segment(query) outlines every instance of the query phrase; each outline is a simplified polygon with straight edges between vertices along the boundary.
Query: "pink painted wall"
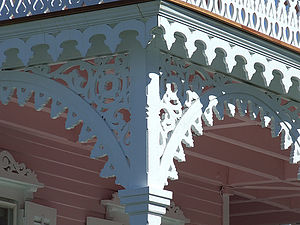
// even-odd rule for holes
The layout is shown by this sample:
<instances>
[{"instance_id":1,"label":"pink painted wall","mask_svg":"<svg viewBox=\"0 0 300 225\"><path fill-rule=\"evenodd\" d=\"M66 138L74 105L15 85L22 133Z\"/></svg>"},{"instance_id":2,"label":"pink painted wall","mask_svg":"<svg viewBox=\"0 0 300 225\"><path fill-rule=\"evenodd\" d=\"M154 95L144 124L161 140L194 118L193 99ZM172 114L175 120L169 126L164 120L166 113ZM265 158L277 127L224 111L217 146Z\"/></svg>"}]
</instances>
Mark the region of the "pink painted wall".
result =
<instances>
[{"instance_id":1,"label":"pink painted wall","mask_svg":"<svg viewBox=\"0 0 300 225\"><path fill-rule=\"evenodd\" d=\"M104 219L105 214L105 210L100 204L100 199L111 199L111 194L119 188L114 183L114 179L104 179L99 177L99 173L104 165L106 159L94 160L89 157L91 145L83 145L74 143L74 139L78 134L79 129L67 131L64 127L64 119L60 118L54 121L50 118L48 113L42 112L37 112L33 109L29 107L22 108L11 102L8 106L0 106L1 113L0 126L0 148L7 150L13 155L17 162L25 163L26 166L36 172L38 180L46 186L38 190L34 195L34 202L57 209L57 225L85 225L87 215Z\"/></svg>"},{"instance_id":2,"label":"pink painted wall","mask_svg":"<svg viewBox=\"0 0 300 225\"><path fill-rule=\"evenodd\" d=\"M66 130L64 126L65 119L63 115L57 119L53 120L46 111L36 112L30 104L22 108L15 103L10 103L6 106L0 105L0 148L8 150L15 158L19 162L23 162L29 168L35 171L39 181L46 186L38 190L34 195L34 202L57 209L57 225L84 225L87 216L91 216L101 218L105 218L105 209L100 205L100 201L104 199L111 199L111 195L122 187L115 185L113 178L108 179L100 178L99 174L104 165L106 158L95 160L89 157L93 144L94 140L86 144L75 143L80 131L80 125L71 130ZM180 174L180 181L170 181L166 189L173 190L175 204L183 210L185 216L191 220L191 224L220 225L221 221L222 205L217 185L209 185ZM193 158L186 156L190 164L180 163L177 165L180 170L185 170L186 173L194 173L193 162L200 166Z\"/></svg>"},{"instance_id":3,"label":"pink painted wall","mask_svg":"<svg viewBox=\"0 0 300 225\"><path fill-rule=\"evenodd\" d=\"M185 216L190 219L192 225L222 225L222 199L219 187L226 186L235 194L230 198L231 219L230 225L238 225L242 224L251 225L275 225L300 221L300 213L292 211L300 208L299 187L300 183L297 179L298 166L289 164L289 151L280 151L280 138L271 138L270 129L263 129L257 125L257 121L244 120L240 118L225 118L225 120L217 122L214 127L205 127L204 136L194 138L195 142L195 148L185 148L186 158L186 163L176 163L176 167L179 174L179 181L170 181L166 189L173 191L175 204L181 208ZM35 171L40 182L46 186L34 194L34 201L45 206L56 208L58 213L57 225L84 225L87 215L104 219L105 209L99 204L102 199L111 199L111 194L122 188L114 184L114 179L104 179L99 177L99 173L104 166L105 158L96 160L90 159L89 155L95 140L85 144L76 143L81 126L79 125L70 131L64 128L65 115L55 120L51 120L47 107L41 112L36 112L31 103L22 108L15 103L11 103L6 106L0 105L0 149L8 150L15 158L19 162L25 163L27 167Z\"/></svg>"}]
</instances>

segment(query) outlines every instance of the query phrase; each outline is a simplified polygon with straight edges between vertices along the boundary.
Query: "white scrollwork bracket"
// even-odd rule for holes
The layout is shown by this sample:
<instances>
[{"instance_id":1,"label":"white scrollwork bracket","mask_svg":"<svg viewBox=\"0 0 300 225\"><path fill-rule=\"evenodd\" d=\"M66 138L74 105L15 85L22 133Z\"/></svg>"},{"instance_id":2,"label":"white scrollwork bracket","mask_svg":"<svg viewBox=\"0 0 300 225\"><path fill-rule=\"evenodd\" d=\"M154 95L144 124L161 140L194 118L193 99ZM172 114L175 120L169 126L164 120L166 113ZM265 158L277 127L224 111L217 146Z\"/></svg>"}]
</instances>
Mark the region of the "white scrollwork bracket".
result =
<instances>
[{"instance_id":1,"label":"white scrollwork bracket","mask_svg":"<svg viewBox=\"0 0 300 225\"><path fill-rule=\"evenodd\" d=\"M47 65L27 68L22 71L2 71L0 75L0 94L2 104L7 104L10 100L11 96L16 93L18 100L18 105L23 106L33 96L36 110L41 110L51 101L51 109L50 116L55 119L66 110L68 111L65 125L66 129L71 129L82 121L83 125L79 137L79 141L84 142L96 136L97 141L91 155L93 157L100 157L104 155L108 155L109 159L102 171L102 176L106 177L111 176L118 176L116 183L126 184L126 175L129 169L129 160L126 154L126 150L130 145L130 132L129 81L129 69L127 59L127 54L98 58L87 61L75 61L67 63L57 64L53 66Z\"/></svg>"},{"instance_id":2,"label":"white scrollwork bracket","mask_svg":"<svg viewBox=\"0 0 300 225\"><path fill-rule=\"evenodd\" d=\"M300 108L299 102L284 97L273 92L274 89L262 90L259 88L237 80L234 76L214 71L211 67L204 66L194 63L190 59L177 57L168 53L161 53L160 74L150 74L151 80L148 89L148 109L148 117L149 123L155 123L157 128L149 131L149 136L153 137L152 141L157 140L155 147L157 153L158 165L156 173L160 178L161 185L166 185L168 178L173 179L177 179L177 173L173 160L185 161L182 143L188 147L193 147L193 135L202 135L202 127L204 122L208 126L213 126L213 114L219 119L223 119L225 113L232 117L235 115L236 111L242 116L249 114L251 119L260 118L262 127L271 127L271 132L273 137L278 137L281 133L281 148L284 149L291 147L291 163L297 163L299 160L299 140L300 134L299 130L300 124L299 116ZM278 71L273 71L274 78L270 84L275 86ZM295 90L299 96L299 85L297 81L297 87L290 88L289 93Z\"/></svg>"}]
</instances>

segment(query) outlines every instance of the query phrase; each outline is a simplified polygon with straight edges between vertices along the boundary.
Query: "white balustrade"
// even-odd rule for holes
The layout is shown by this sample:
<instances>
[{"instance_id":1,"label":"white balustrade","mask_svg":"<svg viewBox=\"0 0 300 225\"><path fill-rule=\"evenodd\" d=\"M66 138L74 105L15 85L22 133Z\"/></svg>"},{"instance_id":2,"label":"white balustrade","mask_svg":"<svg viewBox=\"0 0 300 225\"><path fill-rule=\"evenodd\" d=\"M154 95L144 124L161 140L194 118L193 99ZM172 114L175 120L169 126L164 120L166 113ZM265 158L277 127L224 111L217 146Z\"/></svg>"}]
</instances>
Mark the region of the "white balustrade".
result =
<instances>
[{"instance_id":1,"label":"white balustrade","mask_svg":"<svg viewBox=\"0 0 300 225\"><path fill-rule=\"evenodd\" d=\"M102 0L0 0L0 21L3 20L11 19L28 16L33 15L46 13L51 12L58 11L85 6L100 4L104 1Z\"/></svg>"},{"instance_id":2,"label":"white balustrade","mask_svg":"<svg viewBox=\"0 0 300 225\"><path fill-rule=\"evenodd\" d=\"M234 21L248 27L260 32L297 47L300 47L300 0L226 0L182 0L184 1Z\"/></svg>"}]
</instances>

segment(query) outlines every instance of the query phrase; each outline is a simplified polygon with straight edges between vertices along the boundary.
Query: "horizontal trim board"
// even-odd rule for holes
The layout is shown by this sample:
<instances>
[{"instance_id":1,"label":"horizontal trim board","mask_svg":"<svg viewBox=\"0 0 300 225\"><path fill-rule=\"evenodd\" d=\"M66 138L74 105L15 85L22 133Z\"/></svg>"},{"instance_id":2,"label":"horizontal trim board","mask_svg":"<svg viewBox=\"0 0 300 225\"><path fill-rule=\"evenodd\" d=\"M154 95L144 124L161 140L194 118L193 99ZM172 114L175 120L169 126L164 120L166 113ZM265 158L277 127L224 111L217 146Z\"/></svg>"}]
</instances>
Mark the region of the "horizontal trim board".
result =
<instances>
[{"instance_id":1,"label":"horizontal trim board","mask_svg":"<svg viewBox=\"0 0 300 225\"><path fill-rule=\"evenodd\" d=\"M135 4L152 1L154 0L121 0L117 1L105 3L104 3L96 5L86 6L82 7L59 11L42 14L34 15L26 17L17 18L9 20L5 20L1 21L0 26L6 26L14 24L29 22L38 20L42 20L52 18L71 15L76 14L89 12L106 9L125 6Z\"/></svg>"}]
</instances>

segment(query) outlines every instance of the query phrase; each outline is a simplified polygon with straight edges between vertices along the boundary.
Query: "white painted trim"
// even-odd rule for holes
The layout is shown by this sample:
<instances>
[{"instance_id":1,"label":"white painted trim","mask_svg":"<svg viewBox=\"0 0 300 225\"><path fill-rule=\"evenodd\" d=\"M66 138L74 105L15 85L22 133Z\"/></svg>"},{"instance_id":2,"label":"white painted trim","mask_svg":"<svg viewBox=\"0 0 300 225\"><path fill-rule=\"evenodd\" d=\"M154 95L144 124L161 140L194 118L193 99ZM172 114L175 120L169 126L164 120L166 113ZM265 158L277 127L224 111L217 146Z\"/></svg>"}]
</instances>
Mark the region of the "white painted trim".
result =
<instances>
[{"instance_id":1,"label":"white painted trim","mask_svg":"<svg viewBox=\"0 0 300 225\"><path fill-rule=\"evenodd\" d=\"M162 1L159 13L160 16L181 24L188 27L191 32L195 30L201 30L201 32L206 33L210 37L216 37L222 40L226 40L230 44L239 46L246 49L250 52L260 54L269 59L275 60L283 63L288 66L300 69L299 60L300 62L300 55L285 49L282 47L269 42L250 34L227 25L219 22L215 20L191 11L184 8L168 2ZM160 18L159 20L159 25L161 25Z\"/></svg>"},{"instance_id":2,"label":"white painted trim","mask_svg":"<svg viewBox=\"0 0 300 225\"><path fill-rule=\"evenodd\" d=\"M106 218L110 220L118 222L119 223L115 225L118 225L120 223L124 225L129 225L129 217L125 212L125 207L124 205L120 203L120 199L117 193L114 193L111 200L102 200L101 203L106 209ZM165 225L183 225L190 222L190 220L185 217L181 209L177 206L176 206L174 202L171 202L170 207L169 205L166 209L166 214L161 216L162 223L160 224Z\"/></svg>"},{"instance_id":3,"label":"white painted trim","mask_svg":"<svg viewBox=\"0 0 300 225\"><path fill-rule=\"evenodd\" d=\"M37 219L39 219L41 221L41 225L44 225L44 222L47 221L47 224L52 225L56 225L57 214L57 210L55 208L51 208L46 206L40 205L36 203L28 201L25 201L25 213L24 218L25 224L23 225L29 225L36 224L33 222Z\"/></svg>"},{"instance_id":4,"label":"white painted trim","mask_svg":"<svg viewBox=\"0 0 300 225\"><path fill-rule=\"evenodd\" d=\"M230 196L229 194L223 193L222 197L223 201L223 224L221 225L230 225L230 212L229 210L230 204L229 200Z\"/></svg>"},{"instance_id":5,"label":"white painted trim","mask_svg":"<svg viewBox=\"0 0 300 225\"><path fill-rule=\"evenodd\" d=\"M104 219L92 217L87 217L86 224L87 225L123 225L123 224L118 222Z\"/></svg>"},{"instance_id":6,"label":"white painted trim","mask_svg":"<svg viewBox=\"0 0 300 225\"><path fill-rule=\"evenodd\" d=\"M33 171L29 169L22 163L18 163L9 152L5 151L1 151L0 154L0 205L14 209L14 225L21 224L20 220L22 216L22 208L26 200L33 200L33 193L37 191L38 188L42 188L44 185L38 181L36 175ZM17 203L2 200L2 198L14 201Z\"/></svg>"},{"instance_id":7,"label":"white painted trim","mask_svg":"<svg viewBox=\"0 0 300 225\"><path fill-rule=\"evenodd\" d=\"M283 94L288 93L289 89L293 85L292 78L300 75L300 67L299 63L300 59L299 54L293 58L290 57L294 55L288 55L288 57L283 54L287 52L283 48L267 52L264 47L258 47L255 43L251 42L247 45L240 42L234 42L229 38L230 36L238 41L238 36L233 36L226 32L226 37L223 37L221 29L213 28L212 30L218 31L218 35L212 35L208 33L203 29L199 28L195 29L189 25L187 25L181 21L179 22L168 19L164 17L159 17L159 25L165 29L164 40L166 41L167 47L172 54L187 60L193 56L193 54L197 52L197 48L195 45L195 41L200 41L206 45L203 52L207 59L207 66L213 67L215 71L236 76L233 72L235 67L237 64L237 56L245 58L244 70L248 73L248 77L244 79L256 85L264 87L272 87L271 82L274 78L274 70L280 71L282 75L282 81L284 90L282 90ZM262 73L265 81L264 84L260 84L252 79L257 69L257 64L262 64L263 66ZM223 66L214 62L217 56L216 52L218 49L224 51L224 62L226 65L226 69L220 70ZM177 32L185 36L185 41L182 43L176 43L175 33ZM172 46L179 46L186 51L182 51L172 52ZM277 53L278 57L272 57L271 55L276 56ZM278 93L282 92L278 89ZM282 60L285 56L286 59Z\"/></svg>"},{"instance_id":8,"label":"white painted trim","mask_svg":"<svg viewBox=\"0 0 300 225\"><path fill-rule=\"evenodd\" d=\"M31 170L27 168L26 167L23 163L20 163L16 162L12 155L7 151L1 151L0 154L0 182L10 183L14 185L21 186L25 189L37 190L37 188L43 187L43 184L39 183L37 179L36 174Z\"/></svg>"},{"instance_id":9,"label":"white painted trim","mask_svg":"<svg viewBox=\"0 0 300 225\"><path fill-rule=\"evenodd\" d=\"M42 20L38 20L25 23L15 24L0 27L0 42L8 39L17 38L28 38L34 35L48 33L53 34L57 34L58 31L65 30L75 29L79 30L83 30L90 27L103 24L116 24L121 22L130 20L135 19L142 19L152 17L156 15L158 10L159 4L158 0L153 2L139 3L137 8L137 4L120 7L112 8L76 14L66 16L56 17Z\"/></svg>"},{"instance_id":10,"label":"white painted trim","mask_svg":"<svg viewBox=\"0 0 300 225\"><path fill-rule=\"evenodd\" d=\"M0 21L5 20L9 20L13 18L18 18L35 15L66 10L73 8L78 8L83 6L94 5L103 4L107 2L110 2L110 0L105 1L101 0L83 0L79 2L73 2L64 0L60 2L61 4L55 4L50 3L46 0L39 1L21 0L15 0L13 1L3 1L0 5ZM21 10L19 9L22 8Z\"/></svg>"},{"instance_id":11,"label":"white painted trim","mask_svg":"<svg viewBox=\"0 0 300 225\"><path fill-rule=\"evenodd\" d=\"M267 2L262 0L256 1L241 1L231 0L223 1L183 0L183 1L198 7L209 11L220 16L228 19L247 27L270 36L277 39L298 47L300 46L299 40L297 36L299 29L300 21L298 9L299 5L299 1L276 1L272 0ZM290 32L286 33L286 28ZM288 5L290 9L286 9Z\"/></svg>"},{"instance_id":12,"label":"white painted trim","mask_svg":"<svg viewBox=\"0 0 300 225\"><path fill-rule=\"evenodd\" d=\"M10 202L6 201L0 199L0 207L8 208L9 209L13 209L13 225L17 225L17 204L15 203Z\"/></svg>"}]
</instances>

